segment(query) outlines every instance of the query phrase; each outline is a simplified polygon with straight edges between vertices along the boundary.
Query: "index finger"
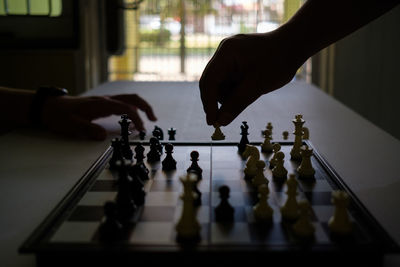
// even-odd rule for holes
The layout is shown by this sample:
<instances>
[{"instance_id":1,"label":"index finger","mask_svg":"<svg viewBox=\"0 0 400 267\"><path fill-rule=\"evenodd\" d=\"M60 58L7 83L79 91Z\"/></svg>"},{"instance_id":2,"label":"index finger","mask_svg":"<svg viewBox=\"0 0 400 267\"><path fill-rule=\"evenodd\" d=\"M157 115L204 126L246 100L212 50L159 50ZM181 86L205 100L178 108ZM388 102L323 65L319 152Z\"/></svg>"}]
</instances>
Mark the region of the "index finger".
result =
<instances>
[{"instance_id":1,"label":"index finger","mask_svg":"<svg viewBox=\"0 0 400 267\"><path fill-rule=\"evenodd\" d=\"M135 106L146 113L146 116L152 121L156 121L157 119L150 104L138 95L136 94L123 94L121 95L116 95L109 97L111 98L122 102L126 104Z\"/></svg>"}]
</instances>

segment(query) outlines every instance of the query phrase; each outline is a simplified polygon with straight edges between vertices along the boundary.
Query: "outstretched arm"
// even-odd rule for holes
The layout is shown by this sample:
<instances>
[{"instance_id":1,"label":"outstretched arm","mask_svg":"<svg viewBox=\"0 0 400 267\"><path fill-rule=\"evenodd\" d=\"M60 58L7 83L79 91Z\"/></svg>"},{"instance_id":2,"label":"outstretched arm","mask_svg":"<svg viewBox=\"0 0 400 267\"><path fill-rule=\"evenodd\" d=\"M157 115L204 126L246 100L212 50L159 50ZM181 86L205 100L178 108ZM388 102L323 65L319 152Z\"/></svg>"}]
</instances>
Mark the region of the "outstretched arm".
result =
<instances>
[{"instance_id":1,"label":"outstretched arm","mask_svg":"<svg viewBox=\"0 0 400 267\"><path fill-rule=\"evenodd\" d=\"M277 89L291 81L297 70L308 58L327 46L355 31L388 11L400 3L400 0L308 0L289 21L274 31L261 34L240 34L224 39L207 65L199 82L201 97L208 124L227 125L233 120L248 106L262 95ZM220 109L217 104L221 103Z\"/></svg>"},{"instance_id":2,"label":"outstretched arm","mask_svg":"<svg viewBox=\"0 0 400 267\"><path fill-rule=\"evenodd\" d=\"M68 96L52 97L47 98L44 104L41 119L44 127L51 131L75 137L85 137L97 140L102 140L106 138L107 134L104 128L92 122L95 119L108 116L113 114L117 115L126 114L129 116L137 130L144 130L143 122L138 113L138 109L144 111L149 119L153 121L157 119L154 114L151 107L146 101L136 94L125 94L127 95L103 96L81 97ZM2 128L7 128L15 126L28 126L32 123L29 118L30 110L34 95L34 91L0 87L0 122Z\"/></svg>"}]
</instances>

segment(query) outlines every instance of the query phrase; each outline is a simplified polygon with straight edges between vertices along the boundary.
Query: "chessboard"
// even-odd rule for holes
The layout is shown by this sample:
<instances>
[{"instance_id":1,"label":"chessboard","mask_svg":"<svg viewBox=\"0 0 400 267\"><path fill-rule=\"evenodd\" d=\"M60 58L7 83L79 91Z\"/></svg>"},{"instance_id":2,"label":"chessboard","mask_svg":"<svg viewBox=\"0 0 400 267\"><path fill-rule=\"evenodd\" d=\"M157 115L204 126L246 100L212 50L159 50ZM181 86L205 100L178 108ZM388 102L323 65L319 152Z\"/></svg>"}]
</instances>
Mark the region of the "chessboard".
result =
<instances>
[{"instance_id":1,"label":"chessboard","mask_svg":"<svg viewBox=\"0 0 400 267\"><path fill-rule=\"evenodd\" d=\"M298 182L298 199L310 202L312 223L315 227L315 233L311 239L303 240L292 233L293 222L285 222L282 218L280 210L287 198L287 183L273 179L271 170L267 165L273 153L260 153L261 159L267 163L263 173L268 180L269 194L268 202L273 210L272 222L267 223L258 221L254 215L253 207L258 201L257 190L245 176L243 171L246 165L246 159L239 154L237 143L228 142L186 143L171 141L161 141L161 144L171 143L173 147L173 156L177 163L176 170L166 172L161 169L161 162L149 163L144 159L145 165L149 171L149 179L144 182L145 198L144 204L138 208L123 227L123 235L119 240L103 241L98 229L104 220L104 204L108 201L115 201L118 191L118 171L111 168L109 163L114 149L110 147L98 159L38 228L33 233L21 247L19 252L36 254L38 266L74 266L78 265L97 266L112 266L140 264L180 264L184 265L223 264L260 264L269 263L283 265L299 264L332 266L343 263L361 266L380 266L385 252L397 249L395 244L372 216L367 211L339 176L317 151L309 141L303 139L304 144L314 149L312 164L316 172L313 180L300 180L296 170L299 164L290 160L290 151L294 142L286 141L278 142L286 159L284 165L288 172L295 174ZM187 174L187 168L192 164L190 156L192 151L199 151L198 165L203 169L202 178L198 184L198 188L201 193L201 203L196 209L198 221L201 227L199 242L187 244L178 241L175 227L182 213L182 203L181 196L183 188L179 178ZM346 191L350 197L348 212L353 225L353 232L344 238L336 237L329 232L328 221L333 214L332 193L335 189ZM234 217L232 222L218 222L215 217L215 207L220 203L219 188L224 185L228 186L230 190L229 202L234 208ZM140 143L145 147L145 155L149 150L149 142L131 142L132 151ZM260 150L261 143L250 143ZM161 160L166 156L164 151Z\"/></svg>"}]
</instances>

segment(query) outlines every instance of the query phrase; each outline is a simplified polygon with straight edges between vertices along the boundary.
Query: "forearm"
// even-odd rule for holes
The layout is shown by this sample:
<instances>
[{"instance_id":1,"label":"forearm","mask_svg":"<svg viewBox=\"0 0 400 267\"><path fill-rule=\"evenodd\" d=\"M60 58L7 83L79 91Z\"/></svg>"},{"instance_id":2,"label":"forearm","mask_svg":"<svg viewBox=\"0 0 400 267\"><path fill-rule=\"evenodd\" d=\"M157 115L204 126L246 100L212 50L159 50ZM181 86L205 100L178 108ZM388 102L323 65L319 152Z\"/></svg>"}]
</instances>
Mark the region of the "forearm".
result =
<instances>
[{"instance_id":1,"label":"forearm","mask_svg":"<svg viewBox=\"0 0 400 267\"><path fill-rule=\"evenodd\" d=\"M280 31L287 35L290 42L296 45L299 53L303 55L303 60L305 60L327 46L341 39L382 15L400 3L400 0L308 0L289 21L280 28Z\"/></svg>"},{"instance_id":2,"label":"forearm","mask_svg":"<svg viewBox=\"0 0 400 267\"><path fill-rule=\"evenodd\" d=\"M7 128L12 125L12 126L27 125L29 124L29 115L31 103L34 95L34 91L1 87L0 88L0 118L1 128Z\"/></svg>"}]
</instances>

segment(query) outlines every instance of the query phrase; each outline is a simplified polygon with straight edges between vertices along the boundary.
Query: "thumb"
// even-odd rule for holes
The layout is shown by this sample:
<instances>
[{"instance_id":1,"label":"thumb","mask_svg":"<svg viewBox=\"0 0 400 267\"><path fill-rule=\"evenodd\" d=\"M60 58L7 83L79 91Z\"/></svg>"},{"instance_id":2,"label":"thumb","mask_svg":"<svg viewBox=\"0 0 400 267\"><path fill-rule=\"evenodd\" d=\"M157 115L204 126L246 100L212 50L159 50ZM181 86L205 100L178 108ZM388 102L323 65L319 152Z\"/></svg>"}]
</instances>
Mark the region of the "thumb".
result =
<instances>
[{"instance_id":1,"label":"thumb","mask_svg":"<svg viewBox=\"0 0 400 267\"><path fill-rule=\"evenodd\" d=\"M220 125L225 126L232 122L235 118L251 104L262 95L256 91L257 89L255 85L247 80L245 80L240 83L225 102L223 103L218 112L218 116L217 120Z\"/></svg>"}]
</instances>

